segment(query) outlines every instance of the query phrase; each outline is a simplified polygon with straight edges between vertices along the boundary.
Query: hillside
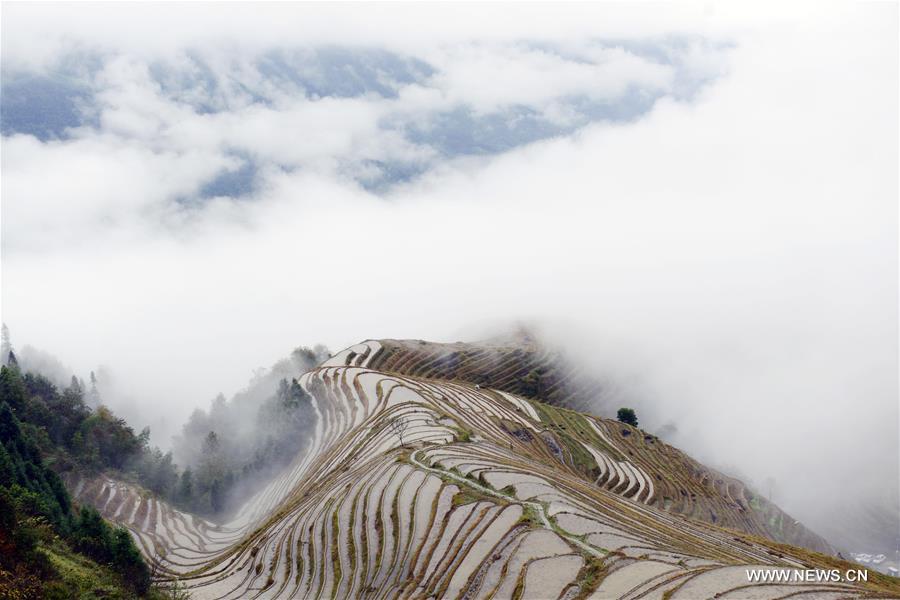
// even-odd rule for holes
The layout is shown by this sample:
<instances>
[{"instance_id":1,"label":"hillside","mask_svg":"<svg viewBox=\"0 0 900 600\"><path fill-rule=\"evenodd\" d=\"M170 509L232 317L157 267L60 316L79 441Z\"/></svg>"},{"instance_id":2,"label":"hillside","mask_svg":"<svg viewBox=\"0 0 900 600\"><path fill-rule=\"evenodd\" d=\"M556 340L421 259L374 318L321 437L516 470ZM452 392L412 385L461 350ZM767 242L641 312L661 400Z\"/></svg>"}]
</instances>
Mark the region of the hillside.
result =
<instances>
[{"instance_id":1,"label":"hillside","mask_svg":"<svg viewBox=\"0 0 900 600\"><path fill-rule=\"evenodd\" d=\"M151 574L129 531L121 527L113 528L90 506L75 506L59 475L47 465L53 452L60 451L50 440L46 430L37 426L26 417L33 417L38 396L29 396L29 383L35 383L32 377L23 379L14 358L0 369L0 598L17 600L71 598L111 598L160 597L158 591L150 588Z\"/></svg>"},{"instance_id":2,"label":"hillside","mask_svg":"<svg viewBox=\"0 0 900 600\"><path fill-rule=\"evenodd\" d=\"M535 340L526 330L521 329L511 335L477 343L437 343L418 340L379 340L382 349L371 358L370 368L435 379L460 380L539 400L547 404L591 413L604 404L608 394L603 383L595 374L586 372L559 352Z\"/></svg>"},{"instance_id":3,"label":"hillside","mask_svg":"<svg viewBox=\"0 0 900 600\"><path fill-rule=\"evenodd\" d=\"M749 586L745 568L852 568L830 556L765 540L774 533L827 549L826 543L735 481L704 468L679 451L635 428L529 400L501 388L496 366L484 371L490 380L475 382L438 368L395 349L409 343L369 341L345 350L298 380L312 399L318 420L308 449L224 523L215 523L176 510L136 486L106 477L83 478L70 474L67 483L80 501L93 504L108 518L129 527L162 579L177 580L197 598L291 597L306 598L672 598L819 598L896 597L900 590L895 580L871 573L865 586L839 582Z\"/></svg>"},{"instance_id":4,"label":"hillside","mask_svg":"<svg viewBox=\"0 0 900 600\"><path fill-rule=\"evenodd\" d=\"M740 481L709 468L656 437L610 421L605 425L614 444L585 429L581 417L564 410L556 410L552 407L595 413L598 407L604 407L604 386L599 379L521 332L514 337L476 345L463 343L441 344L416 340L380 340L380 350L371 357L368 366L374 369L433 379L463 381L537 400L540 404L533 404L555 439L565 450L565 462L584 477L595 478L609 489L615 489L618 484L616 477L603 478L581 449L584 444L605 444L609 456L616 461L628 460L653 478L656 489L648 504L697 519L825 553L837 554L829 543ZM611 415L614 407L605 407Z\"/></svg>"}]
</instances>

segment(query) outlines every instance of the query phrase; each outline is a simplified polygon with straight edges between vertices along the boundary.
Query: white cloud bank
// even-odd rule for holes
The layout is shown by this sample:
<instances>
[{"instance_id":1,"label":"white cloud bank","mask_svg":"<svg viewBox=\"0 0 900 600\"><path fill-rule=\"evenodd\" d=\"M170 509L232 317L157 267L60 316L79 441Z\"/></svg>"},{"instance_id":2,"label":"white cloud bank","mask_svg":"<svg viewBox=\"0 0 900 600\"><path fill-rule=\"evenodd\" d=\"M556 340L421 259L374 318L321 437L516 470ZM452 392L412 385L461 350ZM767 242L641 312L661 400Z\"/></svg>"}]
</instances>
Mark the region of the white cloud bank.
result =
<instances>
[{"instance_id":1,"label":"white cloud bank","mask_svg":"<svg viewBox=\"0 0 900 600\"><path fill-rule=\"evenodd\" d=\"M4 65L50 65L63 47L94 45L119 57L104 68L98 127L77 131L67 140L42 143L26 135L3 138L3 316L16 338L55 352L81 372L106 363L146 401L145 412L165 410L170 425L180 423L195 405L245 382L251 368L270 363L298 344L324 342L335 349L371 336L450 340L515 319L536 319L602 370L617 376L649 428L676 421L678 444L707 462L736 469L757 482L774 475L781 491L775 500L815 526L857 498L898 497L897 317L897 5L792 5L768 14L738 14L735 6L665 8L638 5L625 9L587 8L517 8L331 7L320 9L222 7L213 14L194 5L164 11L4 5ZM573 54L595 52L592 37L654 39L667 34L705 37L730 49L693 51L693 72L719 76L689 101L664 97L638 121L589 125L573 134L524 146L490 158L435 159L434 150L377 126L380 120L464 102L480 111L520 103L554 114L561 95L618 93L629 83L672 92L673 71L630 55L609 55L610 67L570 64L517 42L525 38L567 44ZM409 83L395 97L277 98L270 106L246 103L216 114L199 114L155 87L145 70L155 57L176 60L179 47L267 49L300 36L306 44L355 42L408 52L439 68L429 85ZM185 209L172 198L192 193L221 168L234 168L231 147L254 153L263 183L248 200L211 200L201 209ZM377 196L346 175L346 164L399 157L430 165L422 176Z\"/></svg>"}]
</instances>

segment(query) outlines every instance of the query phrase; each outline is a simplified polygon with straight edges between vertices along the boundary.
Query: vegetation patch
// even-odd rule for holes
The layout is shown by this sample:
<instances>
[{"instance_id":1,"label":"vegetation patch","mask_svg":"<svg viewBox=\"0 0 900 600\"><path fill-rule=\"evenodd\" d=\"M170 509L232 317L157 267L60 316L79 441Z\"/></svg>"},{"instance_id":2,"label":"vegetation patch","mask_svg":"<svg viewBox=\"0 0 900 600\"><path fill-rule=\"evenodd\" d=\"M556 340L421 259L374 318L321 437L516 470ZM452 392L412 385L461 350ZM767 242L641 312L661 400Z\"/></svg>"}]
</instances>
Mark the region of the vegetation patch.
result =
<instances>
[{"instance_id":1,"label":"vegetation patch","mask_svg":"<svg viewBox=\"0 0 900 600\"><path fill-rule=\"evenodd\" d=\"M102 578L112 594L117 590L125 597L150 594L150 571L126 529L110 526L93 508L83 507L77 512L60 478L45 464L39 443L47 443L46 439L34 440L35 427L19 417L32 414L32 403L26 382L14 364L0 368L0 597L77 597L76 590ZM106 577L109 572L96 567L99 562L119 575L118 579ZM21 589L32 590L21 594Z\"/></svg>"},{"instance_id":2,"label":"vegetation patch","mask_svg":"<svg viewBox=\"0 0 900 600\"><path fill-rule=\"evenodd\" d=\"M576 580L580 590L573 600L584 600L595 590L606 576L608 571L605 561L596 557L590 556L585 556L585 563L579 573Z\"/></svg>"},{"instance_id":3,"label":"vegetation patch","mask_svg":"<svg viewBox=\"0 0 900 600\"><path fill-rule=\"evenodd\" d=\"M455 437L458 442L467 443L471 442L473 437L473 433L470 429L459 427L451 427L455 435Z\"/></svg>"},{"instance_id":4,"label":"vegetation patch","mask_svg":"<svg viewBox=\"0 0 900 600\"><path fill-rule=\"evenodd\" d=\"M332 590L332 599L336 596L338 586L342 578L342 571L339 548L339 512L338 507L334 507L332 514L331 524L332 528L331 543L331 558L334 577L334 586Z\"/></svg>"},{"instance_id":5,"label":"vegetation patch","mask_svg":"<svg viewBox=\"0 0 900 600\"><path fill-rule=\"evenodd\" d=\"M543 527L543 522L534 506L530 504L522 504L522 512L516 524L522 524L531 527Z\"/></svg>"},{"instance_id":6,"label":"vegetation patch","mask_svg":"<svg viewBox=\"0 0 900 600\"><path fill-rule=\"evenodd\" d=\"M475 502L489 502L497 504L501 504L504 502L498 500L496 497L487 495L482 493L476 489L467 487L462 487L453 497L451 502L454 507L472 503Z\"/></svg>"}]
</instances>

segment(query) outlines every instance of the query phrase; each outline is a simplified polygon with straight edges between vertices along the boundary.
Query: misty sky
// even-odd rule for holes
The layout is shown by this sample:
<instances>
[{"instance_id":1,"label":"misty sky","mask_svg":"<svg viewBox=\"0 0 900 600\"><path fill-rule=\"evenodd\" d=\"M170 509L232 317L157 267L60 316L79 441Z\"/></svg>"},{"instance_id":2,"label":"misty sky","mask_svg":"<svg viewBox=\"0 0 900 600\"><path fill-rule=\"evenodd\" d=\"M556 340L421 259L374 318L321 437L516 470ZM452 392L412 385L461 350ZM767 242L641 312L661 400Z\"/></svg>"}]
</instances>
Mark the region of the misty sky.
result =
<instances>
[{"instance_id":1,"label":"misty sky","mask_svg":"<svg viewBox=\"0 0 900 600\"><path fill-rule=\"evenodd\" d=\"M299 344L323 343L335 350L366 338L478 339L524 319L619 385L649 430L676 423L673 442L705 461L757 482L775 476L781 506L815 522L843 506L848 494L896 496L898 471L897 290L898 119L897 3L832 4L818 3L756 7L713 4L651 5L181 5L3 4L2 12L2 314L17 347L27 344L51 352L81 376L103 364L122 390L121 409L140 425L150 422L161 445L195 407L244 385L255 368L269 365Z\"/></svg>"}]
</instances>

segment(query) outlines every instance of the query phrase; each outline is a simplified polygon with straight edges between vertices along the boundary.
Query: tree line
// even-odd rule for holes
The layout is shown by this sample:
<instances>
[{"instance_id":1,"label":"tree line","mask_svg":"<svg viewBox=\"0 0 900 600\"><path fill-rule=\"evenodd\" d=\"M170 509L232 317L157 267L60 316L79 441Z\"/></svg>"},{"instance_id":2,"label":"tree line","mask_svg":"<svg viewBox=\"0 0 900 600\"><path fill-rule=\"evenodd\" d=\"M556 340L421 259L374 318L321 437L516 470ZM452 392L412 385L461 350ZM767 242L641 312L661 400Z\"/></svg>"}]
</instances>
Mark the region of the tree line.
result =
<instances>
[{"instance_id":1,"label":"tree line","mask_svg":"<svg viewBox=\"0 0 900 600\"><path fill-rule=\"evenodd\" d=\"M68 598L75 597L77 590L64 578L42 549L47 545L63 543L74 551L109 567L121 576L122 586L135 595L145 596L150 590L150 571L126 529L114 527L102 519L95 509L85 506L76 511L72 500L57 473L46 465L44 452L53 435L63 435L56 431L52 434L28 419L35 414L47 415L32 404L26 381L14 364L0 367L0 597ZM59 409L72 408L68 403L71 398L58 395ZM44 407L52 411L57 405Z\"/></svg>"},{"instance_id":2,"label":"tree line","mask_svg":"<svg viewBox=\"0 0 900 600\"><path fill-rule=\"evenodd\" d=\"M228 401L221 393L212 403L209 410L196 409L175 441L178 463L172 451L164 452L150 443L150 428L145 428L139 433L105 406L92 371L89 385L72 374L69 385L61 389L44 374L20 369L4 325L0 355L20 380L23 397L9 400L11 407L21 421L29 426L32 439L57 472L78 471L90 473L112 470L117 477L138 484L183 510L213 518L221 516L298 455L306 445L316 419L311 398L293 376L313 368L331 355L325 347L299 347L269 369L258 371L246 388Z\"/></svg>"},{"instance_id":3,"label":"tree line","mask_svg":"<svg viewBox=\"0 0 900 600\"><path fill-rule=\"evenodd\" d=\"M176 464L172 454L151 445L149 427L138 433L104 405L92 372L89 386L75 376L62 388L41 373L21 370L4 326L1 357L6 363L0 373L0 598L67 598L79 596L48 560L47 544L64 544L67 550L90 558L122 575L123 586L133 595L155 594L150 587L150 572L126 529L112 527L91 507L76 507L58 475L72 470L88 475L101 472L138 484L181 509L215 518L258 488L260 483L295 458L307 443L316 419L311 397L291 375L311 369L330 355L324 347L296 349L291 357L256 375L247 388L227 402L220 394L208 411L197 410L185 425L175 447L183 452L183 468Z\"/></svg>"}]
</instances>

